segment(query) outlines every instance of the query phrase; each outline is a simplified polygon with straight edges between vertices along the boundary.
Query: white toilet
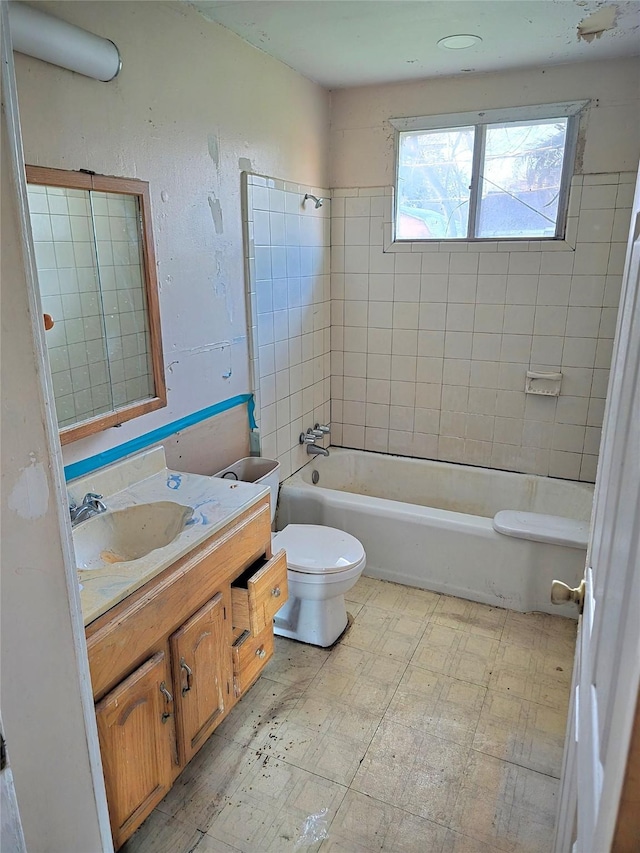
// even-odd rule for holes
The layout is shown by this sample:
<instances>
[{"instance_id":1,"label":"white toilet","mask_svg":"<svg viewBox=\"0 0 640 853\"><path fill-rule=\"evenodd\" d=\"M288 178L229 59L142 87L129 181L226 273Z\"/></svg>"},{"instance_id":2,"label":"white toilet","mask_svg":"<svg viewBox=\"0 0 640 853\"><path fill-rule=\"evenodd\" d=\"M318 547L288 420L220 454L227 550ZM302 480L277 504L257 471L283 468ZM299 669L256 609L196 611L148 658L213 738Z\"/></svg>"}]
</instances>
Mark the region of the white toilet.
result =
<instances>
[{"instance_id":1,"label":"white toilet","mask_svg":"<svg viewBox=\"0 0 640 853\"><path fill-rule=\"evenodd\" d=\"M338 639L347 626L348 619L344 597L345 593L355 585L366 565L366 555L362 544L354 536L337 529L319 525L289 524L282 531L272 534L272 553L285 548L287 556L289 598L274 618L274 634L327 648ZM258 483L271 487L271 519L274 523L279 482L279 462L259 457L247 457L229 466L215 476Z\"/></svg>"}]
</instances>

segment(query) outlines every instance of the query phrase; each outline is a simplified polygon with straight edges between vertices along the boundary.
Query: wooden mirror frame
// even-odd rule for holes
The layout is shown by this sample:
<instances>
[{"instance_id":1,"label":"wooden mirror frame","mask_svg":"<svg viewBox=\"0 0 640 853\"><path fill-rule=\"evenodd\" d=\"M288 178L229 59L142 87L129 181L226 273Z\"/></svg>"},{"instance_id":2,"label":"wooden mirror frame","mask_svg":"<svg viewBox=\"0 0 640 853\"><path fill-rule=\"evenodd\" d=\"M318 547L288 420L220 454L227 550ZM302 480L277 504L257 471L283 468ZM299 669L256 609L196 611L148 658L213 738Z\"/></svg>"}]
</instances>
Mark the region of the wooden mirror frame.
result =
<instances>
[{"instance_id":1,"label":"wooden mirror frame","mask_svg":"<svg viewBox=\"0 0 640 853\"><path fill-rule=\"evenodd\" d=\"M25 165L27 184L131 195L138 199L140 213L144 285L147 309L155 396L118 407L110 412L96 416L59 430L61 445L67 444L109 428L117 426L131 419L163 407L167 405L166 385L165 381L155 254L152 228L149 183L141 180L99 175L88 172L81 172Z\"/></svg>"}]
</instances>

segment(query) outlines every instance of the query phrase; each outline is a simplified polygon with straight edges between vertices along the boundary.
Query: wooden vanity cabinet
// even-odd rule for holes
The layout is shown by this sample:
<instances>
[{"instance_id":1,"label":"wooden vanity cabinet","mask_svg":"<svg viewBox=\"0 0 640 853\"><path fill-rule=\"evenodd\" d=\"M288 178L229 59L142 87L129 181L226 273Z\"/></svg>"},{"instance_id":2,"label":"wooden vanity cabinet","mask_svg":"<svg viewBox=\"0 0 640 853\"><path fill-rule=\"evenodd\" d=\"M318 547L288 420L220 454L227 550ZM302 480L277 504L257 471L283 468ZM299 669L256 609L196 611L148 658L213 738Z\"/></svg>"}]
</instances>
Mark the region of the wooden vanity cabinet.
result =
<instances>
[{"instance_id":1,"label":"wooden vanity cabinet","mask_svg":"<svg viewBox=\"0 0 640 853\"><path fill-rule=\"evenodd\" d=\"M273 616L287 598L285 552L271 556L270 505L266 497L192 552L87 626L87 643L112 832L116 848L120 847L166 794L176 777L259 675L273 653Z\"/></svg>"}]
</instances>

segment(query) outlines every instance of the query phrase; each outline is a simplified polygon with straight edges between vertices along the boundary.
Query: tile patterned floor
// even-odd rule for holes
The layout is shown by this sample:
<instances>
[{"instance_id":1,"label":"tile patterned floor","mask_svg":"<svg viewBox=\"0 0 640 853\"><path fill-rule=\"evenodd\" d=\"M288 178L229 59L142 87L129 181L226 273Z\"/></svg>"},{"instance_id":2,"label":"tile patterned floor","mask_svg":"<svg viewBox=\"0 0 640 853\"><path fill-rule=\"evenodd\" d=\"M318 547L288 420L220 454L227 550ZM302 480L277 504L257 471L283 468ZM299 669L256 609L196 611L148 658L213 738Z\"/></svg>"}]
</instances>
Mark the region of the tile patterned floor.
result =
<instances>
[{"instance_id":1,"label":"tile patterned floor","mask_svg":"<svg viewBox=\"0 0 640 853\"><path fill-rule=\"evenodd\" d=\"M542 614L521 614L363 577L349 595L348 608L355 622L333 650L323 650L278 638L275 655L264 675L215 732L152 815L123 848L123 853L282 853L295 850L340 853L496 853L545 853L551 849L575 640L576 622ZM310 845L296 845L307 817L326 808L326 839Z\"/></svg>"}]
</instances>

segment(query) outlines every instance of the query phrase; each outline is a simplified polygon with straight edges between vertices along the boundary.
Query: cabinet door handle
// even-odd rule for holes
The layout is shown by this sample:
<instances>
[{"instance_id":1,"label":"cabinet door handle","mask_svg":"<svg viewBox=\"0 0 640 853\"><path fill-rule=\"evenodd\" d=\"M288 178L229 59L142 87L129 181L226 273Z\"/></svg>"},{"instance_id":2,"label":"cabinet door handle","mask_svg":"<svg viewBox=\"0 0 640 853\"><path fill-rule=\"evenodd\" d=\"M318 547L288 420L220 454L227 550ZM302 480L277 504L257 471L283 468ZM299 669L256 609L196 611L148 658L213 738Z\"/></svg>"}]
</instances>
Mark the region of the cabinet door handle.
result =
<instances>
[{"instance_id":1,"label":"cabinet door handle","mask_svg":"<svg viewBox=\"0 0 640 853\"><path fill-rule=\"evenodd\" d=\"M280 587L276 587L271 590L271 592L272 596L278 598L276 597L280 597L281 593Z\"/></svg>"},{"instance_id":2,"label":"cabinet door handle","mask_svg":"<svg viewBox=\"0 0 640 853\"><path fill-rule=\"evenodd\" d=\"M256 656L260 659L264 659L266 656L266 652L264 648L260 646L260 648L256 650Z\"/></svg>"},{"instance_id":3,"label":"cabinet door handle","mask_svg":"<svg viewBox=\"0 0 640 853\"><path fill-rule=\"evenodd\" d=\"M173 703L173 699L172 695L167 688L166 683L162 681L159 688L161 692L165 698L167 704ZM165 711L162 715L161 719L164 724L172 716L171 712Z\"/></svg>"},{"instance_id":4,"label":"cabinet door handle","mask_svg":"<svg viewBox=\"0 0 640 853\"><path fill-rule=\"evenodd\" d=\"M182 689L182 695L184 695L191 690L193 673L191 668L186 664L184 657L180 657L180 666L186 673L186 685Z\"/></svg>"}]
</instances>

